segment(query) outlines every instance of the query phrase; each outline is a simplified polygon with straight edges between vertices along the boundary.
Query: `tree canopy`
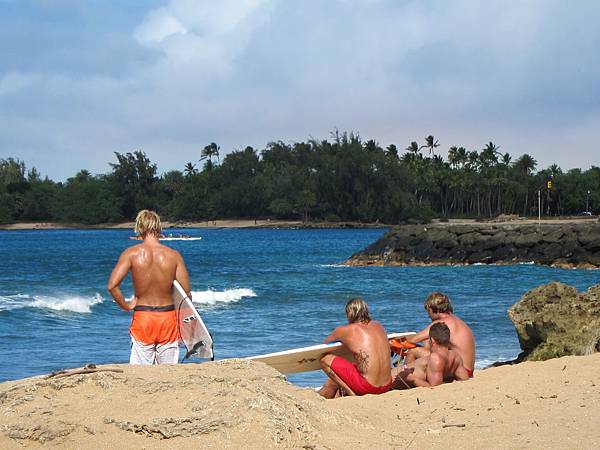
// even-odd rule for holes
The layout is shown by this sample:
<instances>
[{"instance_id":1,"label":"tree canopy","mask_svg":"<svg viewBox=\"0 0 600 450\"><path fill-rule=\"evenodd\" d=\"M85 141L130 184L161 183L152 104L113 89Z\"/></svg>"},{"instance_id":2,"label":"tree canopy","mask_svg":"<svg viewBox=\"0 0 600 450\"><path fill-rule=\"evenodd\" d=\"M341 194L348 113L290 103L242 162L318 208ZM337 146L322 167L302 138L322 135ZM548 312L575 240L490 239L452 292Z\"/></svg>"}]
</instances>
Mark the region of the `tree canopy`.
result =
<instances>
[{"instance_id":1,"label":"tree canopy","mask_svg":"<svg viewBox=\"0 0 600 450\"><path fill-rule=\"evenodd\" d=\"M273 141L260 151L251 147L226 153L221 159L221 148L214 141L208 144L180 170L173 170L159 175L158 168L142 150L125 153L116 152L108 173L95 175L83 169L65 182L56 182L42 177L36 168L27 169L25 162L12 158L0 159L0 223L37 220L91 224L132 220L139 209L151 208L170 220L212 220L218 218L274 218L278 219L377 222L395 224L412 218L423 219L438 217L490 218L502 214L537 215L538 190L544 215L574 215L587 209L596 212L600 209L600 168L562 170L556 165L537 171L537 161L528 154L514 156L507 152L501 153L500 146L490 141L479 149L468 150L462 146L449 146L446 160L440 154L440 142L431 135L424 138L422 146L416 141L409 142L403 154L394 143L384 149L373 139L363 140L358 134L334 131L329 140L288 143Z\"/></svg>"}]
</instances>

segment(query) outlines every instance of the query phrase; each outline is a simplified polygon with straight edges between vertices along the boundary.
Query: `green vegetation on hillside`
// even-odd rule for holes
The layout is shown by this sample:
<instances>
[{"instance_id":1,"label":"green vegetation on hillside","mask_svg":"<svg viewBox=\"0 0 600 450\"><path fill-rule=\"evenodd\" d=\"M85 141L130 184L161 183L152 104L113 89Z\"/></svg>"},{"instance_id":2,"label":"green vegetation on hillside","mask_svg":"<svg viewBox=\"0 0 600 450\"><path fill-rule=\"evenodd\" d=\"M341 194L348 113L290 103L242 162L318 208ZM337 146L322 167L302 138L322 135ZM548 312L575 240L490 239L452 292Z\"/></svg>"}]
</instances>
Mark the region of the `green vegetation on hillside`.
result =
<instances>
[{"instance_id":1,"label":"green vegetation on hillside","mask_svg":"<svg viewBox=\"0 0 600 450\"><path fill-rule=\"evenodd\" d=\"M364 141L356 134L334 132L330 140L293 143L273 142L260 152L250 147L220 157L220 147L213 142L200 151L196 162L188 162L184 168L159 175L157 166L141 151L123 154L117 153L109 173L94 175L83 169L63 183L41 178L35 167L27 171L25 162L11 158L0 160L0 223L27 221L51 221L90 224L131 220L139 209L152 208L169 220L209 220L219 218L266 218L338 221L380 222L394 224L411 218L454 217L490 218L502 214L537 215L539 190L543 215L575 215L587 209L597 211L600 204L600 168L595 166L585 171L574 169L564 172L556 164L536 172L537 162L527 154L514 158L491 142L478 151L454 146L449 148L447 161L438 154L439 142L431 136L426 137L422 145L412 141L402 154L394 144L383 149L375 140Z\"/></svg>"}]
</instances>

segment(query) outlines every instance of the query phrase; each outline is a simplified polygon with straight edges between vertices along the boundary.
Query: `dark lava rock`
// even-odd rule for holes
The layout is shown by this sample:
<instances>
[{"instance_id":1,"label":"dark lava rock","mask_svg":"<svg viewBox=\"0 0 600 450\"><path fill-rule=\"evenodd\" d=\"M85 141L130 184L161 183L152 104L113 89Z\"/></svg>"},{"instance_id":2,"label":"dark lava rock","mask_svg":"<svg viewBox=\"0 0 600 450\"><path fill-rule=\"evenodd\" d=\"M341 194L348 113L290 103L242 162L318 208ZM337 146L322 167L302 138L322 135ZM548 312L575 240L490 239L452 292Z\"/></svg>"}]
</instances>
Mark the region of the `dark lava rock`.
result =
<instances>
[{"instance_id":1,"label":"dark lava rock","mask_svg":"<svg viewBox=\"0 0 600 450\"><path fill-rule=\"evenodd\" d=\"M519 301L508 310L508 314L516 329L522 351L516 361L533 360L542 360L569 355L585 355L600 351L600 285L593 286L587 292L581 293L574 288L558 282L553 282L527 292Z\"/></svg>"},{"instance_id":2,"label":"dark lava rock","mask_svg":"<svg viewBox=\"0 0 600 450\"><path fill-rule=\"evenodd\" d=\"M584 223L542 224L541 226L512 224L507 225L493 224L452 225L446 224L406 225L394 228L364 250L353 255L345 264L352 265L431 265L484 263L509 264L530 262L561 267L600 267L600 223Z\"/></svg>"}]
</instances>

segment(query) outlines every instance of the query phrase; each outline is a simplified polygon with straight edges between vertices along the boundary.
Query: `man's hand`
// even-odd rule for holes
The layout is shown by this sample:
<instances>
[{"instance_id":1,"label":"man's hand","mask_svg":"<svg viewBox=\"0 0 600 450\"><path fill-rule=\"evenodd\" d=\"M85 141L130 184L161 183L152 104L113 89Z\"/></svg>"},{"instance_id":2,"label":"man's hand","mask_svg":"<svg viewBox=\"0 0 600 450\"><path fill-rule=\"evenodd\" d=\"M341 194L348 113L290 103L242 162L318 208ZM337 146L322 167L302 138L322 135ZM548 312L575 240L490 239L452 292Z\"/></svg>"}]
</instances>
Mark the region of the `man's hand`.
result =
<instances>
[{"instance_id":1,"label":"man's hand","mask_svg":"<svg viewBox=\"0 0 600 450\"><path fill-rule=\"evenodd\" d=\"M138 297L134 296L131 301L127 303L128 307L129 307L129 311L133 310L135 307L137 303L137 298Z\"/></svg>"}]
</instances>

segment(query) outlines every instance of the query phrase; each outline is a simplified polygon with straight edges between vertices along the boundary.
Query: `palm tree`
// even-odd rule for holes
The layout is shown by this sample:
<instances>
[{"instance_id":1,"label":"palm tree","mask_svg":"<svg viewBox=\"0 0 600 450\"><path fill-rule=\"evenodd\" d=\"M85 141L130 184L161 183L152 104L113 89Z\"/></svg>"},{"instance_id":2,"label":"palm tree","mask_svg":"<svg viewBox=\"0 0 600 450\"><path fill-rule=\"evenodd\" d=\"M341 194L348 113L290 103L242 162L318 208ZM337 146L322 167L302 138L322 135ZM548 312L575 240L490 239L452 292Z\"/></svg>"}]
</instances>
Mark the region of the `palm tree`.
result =
<instances>
[{"instance_id":1,"label":"palm tree","mask_svg":"<svg viewBox=\"0 0 600 450\"><path fill-rule=\"evenodd\" d=\"M198 171L195 166L195 165L190 162L188 162L185 166L184 171L186 175L186 177L190 178L198 173Z\"/></svg>"},{"instance_id":2,"label":"palm tree","mask_svg":"<svg viewBox=\"0 0 600 450\"><path fill-rule=\"evenodd\" d=\"M519 174L520 182L524 186L525 190L525 197L523 209L523 216L527 216L527 211L529 195L530 176L535 169L537 165L537 161L527 154L523 154L522 156L517 159L513 166L514 170Z\"/></svg>"},{"instance_id":3,"label":"palm tree","mask_svg":"<svg viewBox=\"0 0 600 450\"><path fill-rule=\"evenodd\" d=\"M415 155L420 152L420 147L419 147L417 142L416 141L412 141L409 146L405 149L406 151L414 153Z\"/></svg>"},{"instance_id":4,"label":"palm tree","mask_svg":"<svg viewBox=\"0 0 600 450\"><path fill-rule=\"evenodd\" d=\"M219 154L220 148L216 143L212 142L209 145L205 146L201 152L201 156L200 160L207 159L211 162L211 167L212 165L212 160L213 156L216 156L218 163L220 164Z\"/></svg>"},{"instance_id":5,"label":"palm tree","mask_svg":"<svg viewBox=\"0 0 600 450\"><path fill-rule=\"evenodd\" d=\"M491 167L495 166L498 162L498 154L499 156L498 149L501 148L497 146L490 141L482 150L480 154L480 160L483 167Z\"/></svg>"},{"instance_id":6,"label":"palm tree","mask_svg":"<svg viewBox=\"0 0 600 450\"><path fill-rule=\"evenodd\" d=\"M530 175L535 169L537 165L537 161L528 154L524 154L518 158L514 165L515 169L520 173L524 175Z\"/></svg>"},{"instance_id":7,"label":"palm tree","mask_svg":"<svg viewBox=\"0 0 600 450\"><path fill-rule=\"evenodd\" d=\"M425 138L426 143L425 145L420 147L421 148L428 148L429 150L430 155L434 155L434 149L438 147L440 145L438 140L434 140L434 136L430 135Z\"/></svg>"},{"instance_id":8,"label":"palm tree","mask_svg":"<svg viewBox=\"0 0 600 450\"><path fill-rule=\"evenodd\" d=\"M458 166L459 157L458 156L458 148L455 146L453 146L449 148L448 153L448 161L454 169Z\"/></svg>"},{"instance_id":9,"label":"palm tree","mask_svg":"<svg viewBox=\"0 0 600 450\"><path fill-rule=\"evenodd\" d=\"M387 147L386 148L386 155L387 157L392 159L397 160L399 159L398 150L395 144L391 144Z\"/></svg>"},{"instance_id":10,"label":"palm tree","mask_svg":"<svg viewBox=\"0 0 600 450\"><path fill-rule=\"evenodd\" d=\"M463 147L459 147L457 150L457 156L458 162L462 168L465 166L468 161L468 154L467 150Z\"/></svg>"}]
</instances>

